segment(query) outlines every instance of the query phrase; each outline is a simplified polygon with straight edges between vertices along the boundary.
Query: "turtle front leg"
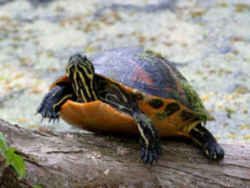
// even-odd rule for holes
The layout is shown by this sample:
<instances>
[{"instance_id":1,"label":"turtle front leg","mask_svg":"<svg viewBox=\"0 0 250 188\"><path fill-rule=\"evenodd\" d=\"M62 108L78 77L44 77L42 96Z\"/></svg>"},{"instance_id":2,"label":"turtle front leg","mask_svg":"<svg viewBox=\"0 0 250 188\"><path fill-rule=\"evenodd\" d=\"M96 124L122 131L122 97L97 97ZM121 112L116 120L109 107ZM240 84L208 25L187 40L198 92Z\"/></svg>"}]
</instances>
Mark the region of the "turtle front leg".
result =
<instances>
[{"instance_id":1,"label":"turtle front leg","mask_svg":"<svg viewBox=\"0 0 250 188\"><path fill-rule=\"evenodd\" d=\"M60 108L68 99L73 99L73 96L71 88L67 85L66 84L64 85L57 85L46 94L37 110L37 113L40 113L43 119L44 118L48 118L50 120L48 121L53 121L59 118L59 114Z\"/></svg>"},{"instance_id":2,"label":"turtle front leg","mask_svg":"<svg viewBox=\"0 0 250 188\"><path fill-rule=\"evenodd\" d=\"M193 128L190 132L190 135L193 140L201 149L206 157L211 160L219 160L224 158L224 152L223 148L219 145L213 135L204 127L200 124L197 125L197 126Z\"/></svg>"},{"instance_id":3,"label":"turtle front leg","mask_svg":"<svg viewBox=\"0 0 250 188\"><path fill-rule=\"evenodd\" d=\"M162 149L160 143L160 138L158 132L153 124L152 120L145 114L142 112L136 102L138 96L132 95L126 92L122 89L120 85L113 83L112 83L99 95L101 95L100 100L110 105L118 110L131 116L135 122L137 126L138 130L140 134L141 152L141 159L144 163L148 163L151 164L155 161L157 161L159 157L162 152Z\"/></svg>"},{"instance_id":4,"label":"turtle front leg","mask_svg":"<svg viewBox=\"0 0 250 188\"><path fill-rule=\"evenodd\" d=\"M140 134L141 152L141 160L145 163L153 164L153 162L158 160L159 157L162 152L162 149L160 143L160 138L158 132L154 126L151 119L141 112L135 112L132 116L135 121L138 128Z\"/></svg>"},{"instance_id":5,"label":"turtle front leg","mask_svg":"<svg viewBox=\"0 0 250 188\"><path fill-rule=\"evenodd\" d=\"M144 163L148 163L153 164L153 162L158 160L159 157L162 152L162 149L160 143L160 138L158 132L153 124L151 119L141 111L137 105L133 105L133 102L129 105L122 105L115 101L116 99L117 98L112 98L112 100L110 100L106 98L107 99L101 99L106 102L120 111L130 115L134 120L137 126L138 130L140 134L141 154L141 159Z\"/></svg>"}]
</instances>

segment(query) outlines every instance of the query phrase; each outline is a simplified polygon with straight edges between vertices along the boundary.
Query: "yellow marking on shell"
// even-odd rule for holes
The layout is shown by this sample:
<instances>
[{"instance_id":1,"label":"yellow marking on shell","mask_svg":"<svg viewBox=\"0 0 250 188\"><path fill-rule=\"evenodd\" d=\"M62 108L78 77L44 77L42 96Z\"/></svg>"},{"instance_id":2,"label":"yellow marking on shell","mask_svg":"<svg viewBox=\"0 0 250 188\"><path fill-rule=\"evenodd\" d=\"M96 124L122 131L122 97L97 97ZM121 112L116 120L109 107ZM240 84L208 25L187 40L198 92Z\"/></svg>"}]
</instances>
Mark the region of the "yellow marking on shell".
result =
<instances>
[{"instance_id":1,"label":"yellow marking on shell","mask_svg":"<svg viewBox=\"0 0 250 188\"><path fill-rule=\"evenodd\" d=\"M59 101L52 106L53 110L54 112L56 108L56 107L62 104L64 100L65 101L67 98L72 98L72 94L67 94L69 95L66 95Z\"/></svg>"}]
</instances>

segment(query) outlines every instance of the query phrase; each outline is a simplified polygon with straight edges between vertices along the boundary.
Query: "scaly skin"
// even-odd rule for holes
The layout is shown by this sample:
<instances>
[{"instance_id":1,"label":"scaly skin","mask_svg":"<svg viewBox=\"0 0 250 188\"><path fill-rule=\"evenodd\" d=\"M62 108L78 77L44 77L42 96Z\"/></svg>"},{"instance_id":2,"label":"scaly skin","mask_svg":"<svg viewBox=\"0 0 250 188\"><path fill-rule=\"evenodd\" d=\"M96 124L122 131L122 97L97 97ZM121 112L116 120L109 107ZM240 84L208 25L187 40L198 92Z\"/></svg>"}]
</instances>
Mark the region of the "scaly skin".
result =
<instances>
[{"instance_id":1,"label":"scaly skin","mask_svg":"<svg viewBox=\"0 0 250 188\"><path fill-rule=\"evenodd\" d=\"M101 75L95 74L93 64L84 56L77 54L70 58L69 63L66 69L67 74L52 84L51 89L44 98L38 110L42 117L51 120L58 119L60 116L69 123L74 124L84 129L94 131L110 131L119 132L136 133L140 135L141 151L141 160L145 163L151 164L157 161L162 152L160 141L160 136L184 136L192 139L201 149L207 158L213 160L221 160L224 156L224 152L213 136L206 128L201 126L202 119L196 116L197 112L192 111L188 106L184 105L177 99L154 96L147 94L137 90L137 97L134 89L130 88L119 82L114 81ZM182 92L183 100L185 100L185 93ZM173 86L170 91L175 91ZM169 71L170 75L175 73Z\"/></svg>"}]
</instances>

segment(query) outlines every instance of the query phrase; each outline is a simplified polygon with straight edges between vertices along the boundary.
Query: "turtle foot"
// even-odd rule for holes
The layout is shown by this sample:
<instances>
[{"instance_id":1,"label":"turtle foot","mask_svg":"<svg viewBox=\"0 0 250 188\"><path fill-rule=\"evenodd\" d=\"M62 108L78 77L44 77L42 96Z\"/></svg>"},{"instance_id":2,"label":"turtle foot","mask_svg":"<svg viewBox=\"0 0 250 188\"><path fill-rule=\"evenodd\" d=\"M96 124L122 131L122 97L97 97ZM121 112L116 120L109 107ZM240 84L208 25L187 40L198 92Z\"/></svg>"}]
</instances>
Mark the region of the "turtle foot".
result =
<instances>
[{"instance_id":1,"label":"turtle foot","mask_svg":"<svg viewBox=\"0 0 250 188\"><path fill-rule=\"evenodd\" d=\"M41 114L42 118L45 119L49 119L49 122L53 121L53 122L59 119L59 113L54 111L53 110L52 104L51 106L49 103L41 103L41 104L38 109L37 112L37 113Z\"/></svg>"},{"instance_id":2,"label":"turtle foot","mask_svg":"<svg viewBox=\"0 0 250 188\"><path fill-rule=\"evenodd\" d=\"M146 164L152 164L158 160L160 155L161 155L162 151L162 148L160 144L158 143L154 144L151 144L147 146L145 145L142 146L141 151L141 160Z\"/></svg>"},{"instance_id":3,"label":"turtle foot","mask_svg":"<svg viewBox=\"0 0 250 188\"><path fill-rule=\"evenodd\" d=\"M52 107L61 99L54 94L57 92L58 88L54 88L44 97L40 105L37 110L37 113L41 114L42 118L44 119L48 118L50 123L50 121L53 121L58 120L59 118L59 109Z\"/></svg>"},{"instance_id":4,"label":"turtle foot","mask_svg":"<svg viewBox=\"0 0 250 188\"><path fill-rule=\"evenodd\" d=\"M211 160L220 160L224 158L224 152L223 148L219 145L214 137L210 132L210 131L200 124L199 124L191 130L190 133L191 138L193 139L195 143L197 143L199 147L207 158Z\"/></svg>"},{"instance_id":5,"label":"turtle foot","mask_svg":"<svg viewBox=\"0 0 250 188\"><path fill-rule=\"evenodd\" d=\"M224 158L224 151L222 147L216 142L209 142L205 144L204 143L203 149L202 147L203 152L208 159L213 160L220 160Z\"/></svg>"}]
</instances>

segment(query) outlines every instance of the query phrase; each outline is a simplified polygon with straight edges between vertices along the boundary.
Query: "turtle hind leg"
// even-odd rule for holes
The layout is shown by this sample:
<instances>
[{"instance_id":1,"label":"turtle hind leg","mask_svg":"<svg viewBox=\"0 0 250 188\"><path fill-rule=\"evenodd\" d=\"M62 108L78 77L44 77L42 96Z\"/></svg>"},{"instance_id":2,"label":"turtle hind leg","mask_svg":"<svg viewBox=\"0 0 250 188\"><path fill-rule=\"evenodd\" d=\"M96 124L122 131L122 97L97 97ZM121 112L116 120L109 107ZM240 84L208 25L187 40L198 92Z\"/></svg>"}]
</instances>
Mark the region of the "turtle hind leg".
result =
<instances>
[{"instance_id":1,"label":"turtle hind leg","mask_svg":"<svg viewBox=\"0 0 250 188\"><path fill-rule=\"evenodd\" d=\"M211 160L220 160L224 158L224 152L223 148L219 145L213 135L204 127L200 124L199 124L190 131L190 135L194 142L199 146L206 157Z\"/></svg>"},{"instance_id":2,"label":"turtle hind leg","mask_svg":"<svg viewBox=\"0 0 250 188\"><path fill-rule=\"evenodd\" d=\"M152 121L151 119L141 112L134 112L132 116L134 119L137 125L138 129L140 133L141 154L141 160L145 163L153 164L154 161L157 161L162 152L162 148L160 144L160 138L158 133L156 129L152 123Z\"/></svg>"},{"instance_id":3,"label":"turtle hind leg","mask_svg":"<svg viewBox=\"0 0 250 188\"><path fill-rule=\"evenodd\" d=\"M42 118L48 118L50 122L51 121L54 121L58 119L59 118L59 114L60 108L68 99L73 99L72 93L72 89L68 85L64 84L66 85L58 85L56 86L47 93L43 99L37 110L37 113L41 114Z\"/></svg>"}]
</instances>

